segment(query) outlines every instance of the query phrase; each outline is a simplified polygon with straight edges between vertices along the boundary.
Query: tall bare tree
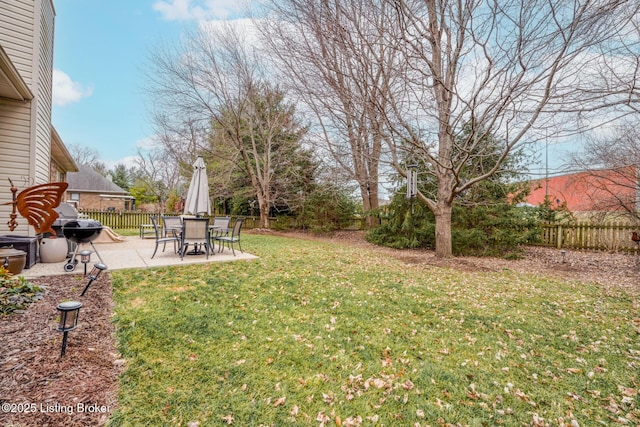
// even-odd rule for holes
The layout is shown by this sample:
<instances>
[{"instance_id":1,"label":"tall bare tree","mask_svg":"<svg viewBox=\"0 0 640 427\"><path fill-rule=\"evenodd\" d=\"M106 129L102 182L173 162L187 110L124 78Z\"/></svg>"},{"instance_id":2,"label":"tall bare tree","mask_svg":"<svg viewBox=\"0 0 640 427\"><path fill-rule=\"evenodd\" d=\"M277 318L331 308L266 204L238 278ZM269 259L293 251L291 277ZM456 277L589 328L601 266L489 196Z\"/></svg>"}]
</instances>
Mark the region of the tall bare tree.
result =
<instances>
[{"instance_id":1,"label":"tall bare tree","mask_svg":"<svg viewBox=\"0 0 640 427\"><path fill-rule=\"evenodd\" d=\"M306 105L315 117L323 144L315 148L321 152L325 149L350 180L357 182L365 214L379 206L379 185L380 163L387 134L384 130L385 118L378 107L387 97L379 93L390 89L401 62L395 60L397 50L383 39L385 35L376 31L384 16L369 8L366 1L284 0L271 0L269 19L261 20L261 32L289 86ZM376 221L373 216L367 218L370 225ZM381 4L381 8L394 6Z\"/></svg>"},{"instance_id":2,"label":"tall bare tree","mask_svg":"<svg viewBox=\"0 0 640 427\"><path fill-rule=\"evenodd\" d=\"M302 39L315 54L300 69L300 79L314 67L332 72L323 82L348 77L350 86L359 84L352 76L362 63L370 64L382 86L367 85L371 97L365 99L363 91L347 90L340 92L346 99L342 104L334 102L341 97L329 98L339 116L347 117L353 110L342 107L353 101L366 113L369 100L384 117L384 127L373 120L354 122L375 134L381 129L391 151L394 167L404 175L407 162L416 161L427 166L426 172L438 185L434 194L417 193L417 197L434 212L436 219L436 256L451 257L451 212L458 195L505 168L505 160L513 150L539 137L541 128L554 128L555 134L576 132L628 112L638 101L637 81L639 38L633 19L637 19L640 4L636 1L612 0L357 0L351 2L328 0L307 2L286 0L281 11L291 13L291 22L300 19L312 20L308 26L293 26L298 31L286 39ZM482 164L490 155L493 167L474 168L479 173L468 175L469 163ZM482 143L490 135L502 143L499 153ZM300 11L317 4L318 19L314 21ZM343 44L350 44L355 37L361 49L340 50ZM318 35L325 32L327 41Z\"/></svg>"},{"instance_id":3,"label":"tall bare tree","mask_svg":"<svg viewBox=\"0 0 640 427\"><path fill-rule=\"evenodd\" d=\"M304 130L294 118L293 106L283 101L284 95L269 80L270 76L265 69L256 49L249 44L239 29L228 24L217 27L203 27L185 37L182 45L173 50L167 49L155 52L153 56L153 71L150 77L149 92L156 101L157 111L156 117L162 119L167 141L175 141L175 137L182 135L182 147L191 147L206 157L219 156L232 161L244 172L254 191L260 210L260 222L263 227L269 227L269 211L274 199L273 185L276 171L281 170L275 162L282 162L278 148L284 143L283 138L304 134ZM224 140L223 149L213 153L205 151L220 147L220 143L210 144L209 137L215 137L217 142ZM208 135L204 144L202 137Z\"/></svg>"},{"instance_id":4,"label":"tall bare tree","mask_svg":"<svg viewBox=\"0 0 640 427\"><path fill-rule=\"evenodd\" d=\"M613 0L511 0L492 2L471 0L459 1L398 1L394 22L399 27L410 75L408 96L387 102L395 107L388 115L395 133L404 137L394 148L419 157L431 165L431 172L439 184L436 198L417 195L436 215L436 255L451 256L451 210L457 195L499 171L510 152L533 136L534 126L556 119L567 121L572 112L589 122L594 119L592 114L615 105L629 104L628 88L635 87L636 74L620 71L617 80L601 72L610 69L606 63L619 53L619 47L639 41L630 20L638 13L638 2ZM478 145L488 131L506 142L495 166L474 176L462 176L463 165L474 159L479 162L487 153ZM635 64L636 58L617 58L621 64ZM467 137L458 138L467 123L472 130ZM411 109L399 107L407 103L411 103Z\"/></svg>"}]
</instances>

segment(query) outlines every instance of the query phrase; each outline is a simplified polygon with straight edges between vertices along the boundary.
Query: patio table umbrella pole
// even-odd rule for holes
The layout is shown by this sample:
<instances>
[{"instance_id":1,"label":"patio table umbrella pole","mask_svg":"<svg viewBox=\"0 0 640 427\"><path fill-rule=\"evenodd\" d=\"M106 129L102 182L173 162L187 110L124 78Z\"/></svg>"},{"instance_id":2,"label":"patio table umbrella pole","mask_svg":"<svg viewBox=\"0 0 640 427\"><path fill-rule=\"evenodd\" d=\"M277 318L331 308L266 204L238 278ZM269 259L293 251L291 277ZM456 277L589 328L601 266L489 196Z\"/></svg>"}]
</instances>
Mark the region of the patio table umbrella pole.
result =
<instances>
[{"instance_id":1,"label":"patio table umbrella pole","mask_svg":"<svg viewBox=\"0 0 640 427\"><path fill-rule=\"evenodd\" d=\"M185 203L184 214L186 215L190 214L196 216L205 214L210 215L211 213L211 205L210 201L208 180L206 172L206 166L202 157L199 155L193 165L194 170L188 190ZM201 253L195 249L189 254Z\"/></svg>"}]
</instances>

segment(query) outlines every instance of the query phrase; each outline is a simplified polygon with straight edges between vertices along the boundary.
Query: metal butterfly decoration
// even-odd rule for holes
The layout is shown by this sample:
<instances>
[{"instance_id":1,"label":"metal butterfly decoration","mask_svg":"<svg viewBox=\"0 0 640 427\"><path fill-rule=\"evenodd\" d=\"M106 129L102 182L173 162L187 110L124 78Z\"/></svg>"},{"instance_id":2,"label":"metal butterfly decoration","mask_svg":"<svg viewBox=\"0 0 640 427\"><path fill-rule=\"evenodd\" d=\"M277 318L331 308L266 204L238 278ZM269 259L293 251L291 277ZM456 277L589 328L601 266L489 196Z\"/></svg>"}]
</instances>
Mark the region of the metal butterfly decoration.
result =
<instances>
[{"instance_id":1,"label":"metal butterfly decoration","mask_svg":"<svg viewBox=\"0 0 640 427\"><path fill-rule=\"evenodd\" d=\"M16 210L33 226L37 233L43 233L48 232L54 235L57 233L51 227L59 215L54 209L60 205L63 195L69 184L65 182L53 182L29 187L17 194L18 188L14 186L13 182L9 179L10 184L13 197L13 201L5 203L3 205L13 205L13 209L7 224L11 232L18 226Z\"/></svg>"}]
</instances>

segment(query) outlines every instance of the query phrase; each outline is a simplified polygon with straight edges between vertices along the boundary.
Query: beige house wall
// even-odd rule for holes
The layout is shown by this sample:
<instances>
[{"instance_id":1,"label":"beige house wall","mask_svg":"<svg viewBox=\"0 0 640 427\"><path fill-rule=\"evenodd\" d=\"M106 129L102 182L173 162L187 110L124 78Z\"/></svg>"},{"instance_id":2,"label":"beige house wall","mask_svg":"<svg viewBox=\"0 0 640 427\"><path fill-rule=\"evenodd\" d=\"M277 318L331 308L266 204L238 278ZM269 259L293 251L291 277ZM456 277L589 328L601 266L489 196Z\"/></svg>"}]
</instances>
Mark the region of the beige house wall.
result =
<instances>
[{"instance_id":1,"label":"beige house wall","mask_svg":"<svg viewBox=\"0 0 640 427\"><path fill-rule=\"evenodd\" d=\"M43 0L33 0L29 1L15 0L0 0L0 9L2 12L0 15L0 42L11 59L21 76L30 87L33 83L34 70L33 66L34 54L34 26L36 11Z\"/></svg>"},{"instance_id":2,"label":"beige house wall","mask_svg":"<svg viewBox=\"0 0 640 427\"><path fill-rule=\"evenodd\" d=\"M52 133L51 118L54 23L55 11L51 0L0 0L0 45L33 95L33 99L23 101L0 98L0 203L11 201L12 196L8 179L11 178L20 191L30 186L48 182L51 174L51 137ZM6 234L10 232L6 224L11 212L11 206L0 205L0 234ZM26 219L18 216L19 227L12 233L23 235L33 235L34 231L27 223Z\"/></svg>"},{"instance_id":3,"label":"beige house wall","mask_svg":"<svg viewBox=\"0 0 640 427\"><path fill-rule=\"evenodd\" d=\"M50 172L51 143L52 133L52 92L54 24L55 14L51 0L39 0L40 6L36 11L34 19L35 26L33 51L38 54L34 55L33 67L38 76L32 89L35 96L34 116L35 130L35 152L32 159L36 185L49 182Z\"/></svg>"}]
</instances>

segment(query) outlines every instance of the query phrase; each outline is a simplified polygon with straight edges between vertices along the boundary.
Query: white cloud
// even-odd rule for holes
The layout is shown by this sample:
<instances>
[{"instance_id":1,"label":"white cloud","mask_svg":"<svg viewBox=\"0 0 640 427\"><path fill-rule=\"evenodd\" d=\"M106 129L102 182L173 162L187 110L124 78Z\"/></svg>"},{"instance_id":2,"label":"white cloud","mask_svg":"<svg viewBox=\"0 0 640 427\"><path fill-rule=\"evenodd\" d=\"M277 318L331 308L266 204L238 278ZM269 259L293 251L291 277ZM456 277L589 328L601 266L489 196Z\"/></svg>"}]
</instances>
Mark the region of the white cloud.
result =
<instances>
[{"instance_id":1,"label":"white cloud","mask_svg":"<svg viewBox=\"0 0 640 427\"><path fill-rule=\"evenodd\" d=\"M139 157L137 156L128 156L114 161L112 160L105 160L104 162L108 170L113 170L117 165L121 164L125 165L126 168L137 167L137 161Z\"/></svg>"},{"instance_id":2,"label":"white cloud","mask_svg":"<svg viewBox=\"0 0 640 427\"><path fill-rule=\"evenodd\" d=\"M246 46L257 46L259 43L259 33L253 20L248 18L239 19L230 21L211 20L199 22L200 27L205 33L210 32L216 33L221 31L224 33L226 28L229 27L237 31L238 34L241 35Z\"/></svg>"},{"instance_id":3,"label":"white cloud","mask_svg":"<svg viewBox=\"0 0 640 427\"><path fill-rule=\"evenodd\" d=\"M81 83L75 82L65 73L59 70L54 69L52 82L53 84L53 104L59 106L64 106L73 103L78 102L81 98L91 96L93 91L93 87L84 87Z\"/></svg>"},{"instance_id":4,"label":"white cloud","mask_svg":"<svg viewBox=\"0 0 640 427\"><path fill-rule=\"evenodd\" d=\"M243 9L243 2L238 0L156 0L153 5L153 10L160 12L164 20L173 21L183 21L194 20L198 21L210 19L227 19L234 15L239 14Z\"/></svg>"},{"instance_id":5,"label":"white cloud","mask_svg":"<svg viewBox=\"0 0 640 427\"><path fill-rule=\"evenodd\" d=\"M144 151L144 150L148 150L158 148L159 144L159 139L158 137L154 135L155 136L151 136L140 139L135 143L136 148L137 148Z\"/></svg>"}]
</instances>

